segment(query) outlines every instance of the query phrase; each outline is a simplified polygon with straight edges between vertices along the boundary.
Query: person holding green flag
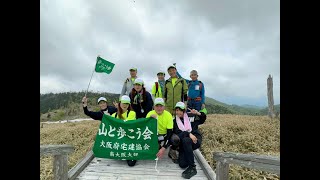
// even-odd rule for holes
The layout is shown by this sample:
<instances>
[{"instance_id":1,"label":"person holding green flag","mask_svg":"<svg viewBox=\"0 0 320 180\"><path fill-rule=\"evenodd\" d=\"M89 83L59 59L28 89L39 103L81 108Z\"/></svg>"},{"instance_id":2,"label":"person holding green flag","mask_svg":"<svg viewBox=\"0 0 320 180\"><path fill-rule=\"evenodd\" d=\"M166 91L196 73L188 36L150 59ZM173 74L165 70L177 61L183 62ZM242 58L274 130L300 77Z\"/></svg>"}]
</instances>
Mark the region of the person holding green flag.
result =
<instances>
[{"instance_id":1,"label":"person holding green flag","mask_svg":"<svg viewBox=\"0 0 320 180\"><path fill-rule=\"evenodd\" d=\"M107 99L104 97L100 97L97 101L98 105L100 109L101 110L96 112L90 111L88 109L87 104L87 100L88 100L86 96L85 95L82 99L83 109L84 113L88 116L95 120L102 120L103 114L109 115L114 113L117 112L117 108L116 108L112 106L108 106L107 103Z\"/></svg>"}]
</instances>

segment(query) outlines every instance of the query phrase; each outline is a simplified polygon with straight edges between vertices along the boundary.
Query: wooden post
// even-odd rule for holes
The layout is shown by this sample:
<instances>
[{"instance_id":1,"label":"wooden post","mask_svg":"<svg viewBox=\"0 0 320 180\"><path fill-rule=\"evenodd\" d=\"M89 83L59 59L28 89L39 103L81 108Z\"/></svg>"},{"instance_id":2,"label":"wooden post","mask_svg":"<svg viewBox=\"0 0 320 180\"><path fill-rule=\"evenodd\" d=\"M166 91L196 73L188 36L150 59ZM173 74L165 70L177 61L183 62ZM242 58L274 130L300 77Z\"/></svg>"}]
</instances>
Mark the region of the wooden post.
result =
<instances>
[{"instance_id":1,"label":"wooden post","mask_svg":"<svg viewBox=\"0 0 320 180\"><path fill-rule=\"evenodd\" d=\"M268 104L268 115L270 118L274 118L275 116L274 109L274 105L273 90L273 80L270 74L269 75L269 76L267 80L267 88Z\"/></svg>"},{"instance_id":2,"label":"wooden post","mask_svg":"<svg viewBox=\"0 0 320 180\"><path fill-rule=\"evenodd\" d=\"M60 155L54 155L54 156L53 168L54 180L68 180L68 159L67 154L64 154Z\"/></svg>"},{"instance_id":3,"label":"wooden post","mask_svg":"<svg viewBox=\"0 0 320 180\"><path fill-rule=\"evenodd\" d=\"M229 165L228 163L224 163L220 161L217 161L216 174L216 180L228 180L229 172Z\"/></svg>"},{"instance_id":4,"label":"wooden post","mask_svg":"<svg viewBox=\"0 0 320 180\"><path fill-rule=\"evenodd\" d=\"M74 151L74 147L70 145L40 145L40 156L49 155L53 155L54 159L53 164L53 170L54 180L67 180L68 178L68 154L72 153Z\"/></svg>"}]
</instances>

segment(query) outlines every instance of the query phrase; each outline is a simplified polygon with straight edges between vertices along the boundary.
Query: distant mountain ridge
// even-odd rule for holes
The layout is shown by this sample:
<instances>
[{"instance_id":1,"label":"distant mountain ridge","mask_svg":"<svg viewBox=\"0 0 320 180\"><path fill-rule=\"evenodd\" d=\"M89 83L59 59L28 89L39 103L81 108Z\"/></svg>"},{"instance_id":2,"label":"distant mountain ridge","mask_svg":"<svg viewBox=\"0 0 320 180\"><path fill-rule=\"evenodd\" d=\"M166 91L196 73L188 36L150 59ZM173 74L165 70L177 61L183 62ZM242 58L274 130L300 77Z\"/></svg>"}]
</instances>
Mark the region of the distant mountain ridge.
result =
<instances>
[{"instance_id":1,"label":"distant mountain ridge","mask_svg":"<svg viewBox=\"0 0 320 180\"><path fill-rule=\"evenodd\" d=\"M262 109L266 107L264 107L253 105L243 104L245 105L239 105L246 108Z\"/></svg>"},{"instance_id":2,"label":"distant mountain ridge","mask_svg":"<svg viewBox=\"0 0 320 180\"><path fill-rule=\"evenodd\" d=\"M83 95L84 97L85 92L65 92L61 93L52 93L40 94L40 121L52 120L56 120L77 118L81 118L86 117L83 112L81 102ZM209 97L206 97L206 107L209 114L230 114L253 115L267 115L268 111L268 107L262 108L257 106L251 105L245 105L241 106L237 105L231 105L221 102ZM106 97L109 105L112 105L112 102L118 100L119 94L103 92L87 92L88 102L88 107L93 110L98 110L97 99L102 96ZM275 109L278 113L280 110L280 104L275 106Z\"/></svg>"}]
</instances>

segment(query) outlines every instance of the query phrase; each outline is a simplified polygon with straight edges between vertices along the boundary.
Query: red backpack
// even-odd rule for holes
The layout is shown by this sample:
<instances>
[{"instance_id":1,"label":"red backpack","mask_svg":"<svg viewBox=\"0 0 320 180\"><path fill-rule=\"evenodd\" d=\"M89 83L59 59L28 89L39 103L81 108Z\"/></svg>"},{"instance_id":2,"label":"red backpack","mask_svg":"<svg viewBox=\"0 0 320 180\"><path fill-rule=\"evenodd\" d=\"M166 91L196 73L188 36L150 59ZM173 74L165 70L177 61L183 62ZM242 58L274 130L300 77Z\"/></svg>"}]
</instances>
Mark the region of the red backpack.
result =
<instances>
[{"instance_id":1,"label":"red backpack","mask_svg":"<svg viewBox=\"0 0 320 180\"><path fill-rule=\"evenodd\" d=\"M156 91L155 93L156 95L158 91L159 83L157 82L155 82L156 87Z\"/></svg>"}]
</instances>

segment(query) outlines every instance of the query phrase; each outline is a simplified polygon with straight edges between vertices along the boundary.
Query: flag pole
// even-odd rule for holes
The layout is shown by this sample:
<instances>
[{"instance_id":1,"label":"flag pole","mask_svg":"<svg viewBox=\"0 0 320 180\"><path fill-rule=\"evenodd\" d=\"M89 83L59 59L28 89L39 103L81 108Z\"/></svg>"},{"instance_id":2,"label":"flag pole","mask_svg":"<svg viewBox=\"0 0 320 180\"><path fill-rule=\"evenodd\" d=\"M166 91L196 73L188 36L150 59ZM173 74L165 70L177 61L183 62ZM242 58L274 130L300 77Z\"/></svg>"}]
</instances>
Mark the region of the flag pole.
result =
<instances>
[{"instance_id":1,"label":"flag pole","mask_svg":"<svg viewBox=\"0 0 320 180\"><path fill-rule=\"evenodd\" d=\"M91 77L86 91L85 96L86 97L90 84L92 79L93 73L94 73L96 64L95 64ZM100 57L100 55L97 56ZM97 57L97 59L98 59L98 58ZM96 61L97 63L97 60Z\"/></svg>"}]
</instances>

